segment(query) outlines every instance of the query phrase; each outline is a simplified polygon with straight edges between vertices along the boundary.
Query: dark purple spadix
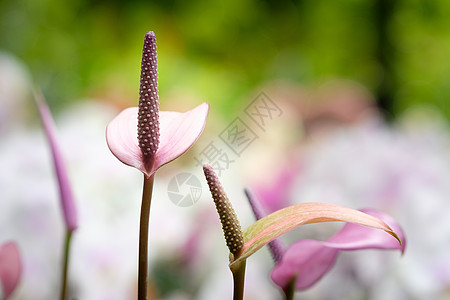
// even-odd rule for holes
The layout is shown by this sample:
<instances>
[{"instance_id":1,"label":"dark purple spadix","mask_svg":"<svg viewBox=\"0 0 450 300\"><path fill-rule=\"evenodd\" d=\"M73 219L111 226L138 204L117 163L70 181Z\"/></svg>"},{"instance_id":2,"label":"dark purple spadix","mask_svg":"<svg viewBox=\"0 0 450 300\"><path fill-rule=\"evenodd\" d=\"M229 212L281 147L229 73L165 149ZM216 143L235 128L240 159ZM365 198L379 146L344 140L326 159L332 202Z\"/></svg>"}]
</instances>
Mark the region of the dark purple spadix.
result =
<instances>
[{"instance_id":1,"label":"dark purple spadix","mask_svg":"<svg viewBox=\"0 0 450 300\"><path fill-rule=\"evenodd\" d=\"M231 253L236 257L241 252L244 242L242 230L235 212L216 174L211 166L206 163L203 167L204 173L207 181L218 213L222 224L222 227L227 245Z\"/></svg>"},{"instance_id":2,"label":"dark purple spadix","mask_svg":"<svg viewBox=\"0 0 450 300\"><path fill-rule=\"evenodd\" d=\"M156 39L155 34L151 31L146 33L144 42L141 66L140 88L139 97L138 126L138 136L139 146L143 155L146 167L150 169L152 168L155 160L155 154L159 146L159 108L158 83L157 62Z\"/></svg>"}]
</instances>

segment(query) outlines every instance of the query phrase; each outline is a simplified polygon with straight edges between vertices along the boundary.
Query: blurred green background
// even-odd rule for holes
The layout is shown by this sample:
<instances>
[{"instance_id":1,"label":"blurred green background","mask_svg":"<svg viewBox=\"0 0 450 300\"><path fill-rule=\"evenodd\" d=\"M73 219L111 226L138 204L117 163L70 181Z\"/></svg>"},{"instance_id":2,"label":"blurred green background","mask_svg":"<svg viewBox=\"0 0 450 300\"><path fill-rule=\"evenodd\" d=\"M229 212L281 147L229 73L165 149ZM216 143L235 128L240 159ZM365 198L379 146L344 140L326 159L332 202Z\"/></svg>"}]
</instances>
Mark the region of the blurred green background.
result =
<instances>
[{"instance_id":1,"label":"blurred green background","mask_svg":"<svg viewBox=\"0 0 450 300\"><path fill-rule=\"evenodd\" d=\"M379 105L388 117L395 116L414 104L433 106L450 119L450 17L450 2L445 0L374 1L360 0L305 0L301 1L249 0L210 1L204 0L114 1L0 0L0 51L14 55L24 62L30 70L34 81L42 88L54 110L59 110L80 99L91 98L112 102L122 106L136 105L137 101L142 43L146 31L153 30L157 34L161 99L168 94L193 95L211 103L225 115L234 113L243 97L263 82L279 79L287 79L305 85L312 85L336 78L346 78L356 80L370 89L376 97Z\"/></svg>"}]
</instances>

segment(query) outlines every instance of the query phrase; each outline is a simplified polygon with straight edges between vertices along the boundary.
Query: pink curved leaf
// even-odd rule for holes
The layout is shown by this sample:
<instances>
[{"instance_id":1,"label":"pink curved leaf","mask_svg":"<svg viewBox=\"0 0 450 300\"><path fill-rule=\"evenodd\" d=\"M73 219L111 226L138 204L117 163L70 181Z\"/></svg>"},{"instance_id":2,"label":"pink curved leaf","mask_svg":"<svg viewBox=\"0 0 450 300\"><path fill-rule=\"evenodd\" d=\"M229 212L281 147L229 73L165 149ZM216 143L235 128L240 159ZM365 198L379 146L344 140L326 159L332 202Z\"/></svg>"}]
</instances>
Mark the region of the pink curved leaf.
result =
<instances>
[{"instance_id":1,"label":"pink curved leaf","mask_svg":"<svg viewBox=\"0 0 450 300\"><path fill-rule=\"evenodd\" d=\"M383 230L393 236L400 242L400 240L396 233L385 223L378 218L356 210L332 204L324 203L300 203L302 204L293 205L277 211L257 221L244 231L244 246L240 255L230 262L230 267L236 263L244 260L268 243L283 234L298 226L307 224L340 221L354 223Z\"/></svg>"},{"instance_id":2,"label":"pink curved leaf","mask_svg":"<svg viewBox=\"0 0 450 300\"><path fill-rule=\"evenodd\" d=\"M106 132L106 138L108 146L113 154L123 163L138 169L148 177L152 175L162 166L177 158L187 151L195 142L199 137L203 130L205 125L209 107L208 103L204 103L189 111L184 113L161 111L159 116L160 128L160 142L159 147L155 155L156 158L154 166L150 169L146 168L143 160L143 156L138 145L137 130L137 122L138 108L134 107L125 109L108 124Z\"/></svg>"},{"instance_id":3,"label":"pink curved leaf","mask_svg":"<svg viewBox=\"0 0 450 300\"><path fill-rule=\"evenodd\" d=\"M390 236L379 230L355 224L347 223L340 231L324 242L313 240L301 240L289 246L281 260L274 268L271 273L272 280L280 287L285 288L295 277L295 286L296 290L301 290L309 288L324 276L331 268L335 263L340 250L381 249L388 249L404 251L406 243L405 237L403 231L394 219L385 214L375 210L362 210L366 213L376 217L385 222L398 234L401 244Z\"/></svg>"},{"instance_id":4,"label":"pink curved leaf","mask_svg":"<svg viewBox=\"0 0 450 300\"><path fill-rule=\"evenodd\" d=\"M13 242L8 242L0 245L0 282L2 286L5 299L9 297L16 287L19 282L20 277L22 268L19 251L17 245Z\"/></svg>"}]
</instances>

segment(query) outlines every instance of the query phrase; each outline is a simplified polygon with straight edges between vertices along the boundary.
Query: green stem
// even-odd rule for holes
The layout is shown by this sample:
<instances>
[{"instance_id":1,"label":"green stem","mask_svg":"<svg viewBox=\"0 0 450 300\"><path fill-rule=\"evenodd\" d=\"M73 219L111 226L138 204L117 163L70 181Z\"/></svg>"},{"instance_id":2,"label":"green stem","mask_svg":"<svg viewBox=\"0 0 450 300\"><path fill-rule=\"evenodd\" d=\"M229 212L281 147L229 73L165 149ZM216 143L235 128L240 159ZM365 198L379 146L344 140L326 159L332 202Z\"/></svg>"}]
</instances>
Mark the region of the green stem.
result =
<instances>
[{"instance_id":1,"label":"green stem","mask_svg":"<svg viewBox=\"0 0 450 300\"><path fill-rule=\"evenodd\" d=\"M245 277L246 260L242 261L244 262L239 263L239 265L234 268L231 269L233 276L233 283L234 287L233 292L233 300L243 300L244 289Z\"/></svg>"},{"instance_id":2,"label":"green stem","mask_svg":"<svg viewBox=\"0 0 450 300\"><path fill-rule=\"evenodd\" d=\"M290 300L294 299L295 289L295 278L293 278L288 285L288 286L283 289L284 295L285 293L285 298L286 300Z\"/></svg>"},{"instance_id":3,"label":"green stem","mask_svg":"<svg viewBox=\"0 0 450 300\"><path fill-rule=\"evenodd\" d=\"M154 174L148 179L144 174L144 179L142 199L141 208L140 225L139 240L139 251L138 274L138 300L147 300L147 290L148 282L147 284L148 270L148 238L149 222L150 208L152 196L153 185L154 179Z\"/></svg>"},{"instance_id":4,"label":"green stem","mask_svg":"<svg viewBox=\"0 0 450 300\"><path fill-rule=\"evenodd\" d=\"M61 292L60 299L63 300L67 299L67 285L68 271L69 261L70 245L72 233L72 231L68 230L66 230L65 244L64 247L64 259L62 277L62 287Z\"/></svg>"}]
</instances>

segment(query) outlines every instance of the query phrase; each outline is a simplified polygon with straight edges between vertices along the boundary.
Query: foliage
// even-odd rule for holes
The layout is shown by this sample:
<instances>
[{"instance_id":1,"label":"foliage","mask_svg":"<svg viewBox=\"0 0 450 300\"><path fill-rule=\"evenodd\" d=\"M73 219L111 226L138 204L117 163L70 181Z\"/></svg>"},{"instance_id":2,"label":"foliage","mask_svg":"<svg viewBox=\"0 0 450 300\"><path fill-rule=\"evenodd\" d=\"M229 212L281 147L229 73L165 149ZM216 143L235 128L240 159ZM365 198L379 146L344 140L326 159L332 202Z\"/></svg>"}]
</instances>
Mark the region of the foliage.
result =
<instances>
[{"instance_id":1,"label":"foliage","mask_svg":"<svg viewBox=\"0 0 450 300\"><path fill-rule=\"evenodd\" d=\"M393 102L387 106L389 115L403 111L413 104L433 105L450 118L448 102L450 91L446 82L450 71L447 55L450 45L450 28L447 17L450 7L448 1L397 1L382 21L386 25L388 42L379 45L377 6L386 1L341 0L331 1L298 0L294 1L246 0L215 3L204 0L184 1L61 1L5 0L0 2L0 50L15 54L30 67L33 77L48 96L50 105L58 109L81 97L94 97L118 103L122 107L129 106L137 97L137 85L139 60L135 53L141 50L141 36L148 30L154 30L159 37L161 77L160 88L162 95L193 94L209 101L226 114L232 114L243 98L262 82L274 79L289 79L304 84L314 83L337 77L349 78L363 83L377 95L385 73L377 51L381 48L386 49L388 56L390 87Z\"/></svg>"}]
</instances>

